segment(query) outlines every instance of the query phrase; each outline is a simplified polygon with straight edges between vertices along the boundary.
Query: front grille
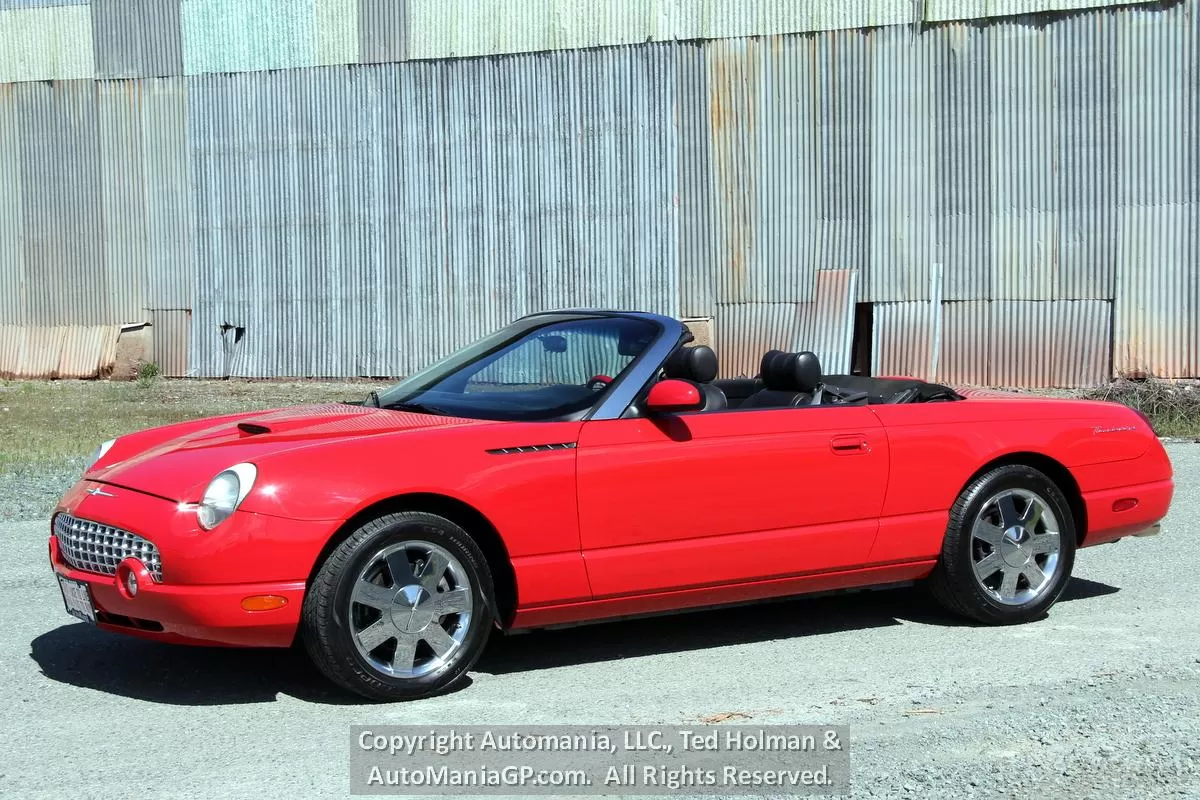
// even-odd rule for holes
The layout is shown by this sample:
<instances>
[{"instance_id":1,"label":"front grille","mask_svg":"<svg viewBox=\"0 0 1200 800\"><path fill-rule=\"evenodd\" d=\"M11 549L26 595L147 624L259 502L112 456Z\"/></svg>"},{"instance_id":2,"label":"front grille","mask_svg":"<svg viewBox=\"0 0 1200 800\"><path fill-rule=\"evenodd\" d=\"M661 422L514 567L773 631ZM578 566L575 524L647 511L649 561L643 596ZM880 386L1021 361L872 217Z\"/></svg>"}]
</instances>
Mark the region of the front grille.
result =
<instances>
[{"instance_id":1,"label":"front grille","mask_svg":"<svg viewBox=\"0 0 1200 800\"><path fill-rule=\"evenodd\" d=\"M157 547L146 539L118 528L77 518L62 512L54 520L54 532L58 540L60 553L68 564L80 570L107 575L115 575L118 564L127 557L139 558L157 582L162 581L162 565Z\"/></svg>"}]
</instances>

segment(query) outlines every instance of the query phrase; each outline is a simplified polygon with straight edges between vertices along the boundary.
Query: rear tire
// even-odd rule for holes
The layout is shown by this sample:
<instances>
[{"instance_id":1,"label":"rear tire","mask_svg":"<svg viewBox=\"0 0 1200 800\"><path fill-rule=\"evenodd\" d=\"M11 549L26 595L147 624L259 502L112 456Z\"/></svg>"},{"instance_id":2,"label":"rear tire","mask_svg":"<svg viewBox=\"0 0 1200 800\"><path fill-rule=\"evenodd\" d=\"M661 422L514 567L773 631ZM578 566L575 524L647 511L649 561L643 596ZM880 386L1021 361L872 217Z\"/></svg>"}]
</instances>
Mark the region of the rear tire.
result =
<instances>
[{"instance_id":1,"label":"rear tire","mask_svg":"<svg viewBox=\"0 0 1200 800\"><path fill-rule=\"evenodd\" d=\"M374 700L411 700L440 693L455 685L476 662L486 643L492 627L494 603L493 584L488 564L476 542L459 526L446 518L423 512L401 512L380 517L359 527L326 558L306 595L302 611L301 637L314 664L332 681L353 692Z\"/></svg>"},{"instance_id":2,"label":"rear tire","mask_svg":"<svg viewBox=\"0 0 1200 800\"><path fill-rule=\"evenodd\" d=\"M969 483L953 505L939 561L928 581L933 596L950 612L992 625L1018 624L1039 618L1055 603L1070 579L1076 547L1076 528L1068 502L1060 489L1044 473L1025 465L1007 465L992 470Z\"/></svg>"}]
</instances>

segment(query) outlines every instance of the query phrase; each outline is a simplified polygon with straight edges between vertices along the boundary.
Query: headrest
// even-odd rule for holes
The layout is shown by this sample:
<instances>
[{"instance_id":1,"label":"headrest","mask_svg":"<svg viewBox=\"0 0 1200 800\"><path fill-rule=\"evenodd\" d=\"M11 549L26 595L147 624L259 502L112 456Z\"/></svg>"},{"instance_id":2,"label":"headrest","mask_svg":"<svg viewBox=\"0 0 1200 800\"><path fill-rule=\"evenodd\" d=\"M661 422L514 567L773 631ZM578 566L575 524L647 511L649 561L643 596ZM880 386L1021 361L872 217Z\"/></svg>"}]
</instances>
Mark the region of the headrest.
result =
<instances>
[{"instance_id":1,"label":"headrest","mask_svg":"<svg viewBox=\"0 0 1200 800\"><path fill-rule=\"evenodd\" d=\"M665 377L695 381L699 383L707 383L712 381L718 373L718 362L714 351L709 346L700 345L692 347L681 347L672 353L664 364Z\"/></svg>"},{"instance_id":2,"label":"headrest","mask_svg":"<svg viewBox=\"0 0 1200 800\"><path fill-rule=\"evenodd\" d=\"M811 352L789 353L777 350L770 350L764 356L761 363L761 377L766 388L771 390L812 393L820 386L822 377L821 368L817 356Z\"/></svg>"}]
</instances>

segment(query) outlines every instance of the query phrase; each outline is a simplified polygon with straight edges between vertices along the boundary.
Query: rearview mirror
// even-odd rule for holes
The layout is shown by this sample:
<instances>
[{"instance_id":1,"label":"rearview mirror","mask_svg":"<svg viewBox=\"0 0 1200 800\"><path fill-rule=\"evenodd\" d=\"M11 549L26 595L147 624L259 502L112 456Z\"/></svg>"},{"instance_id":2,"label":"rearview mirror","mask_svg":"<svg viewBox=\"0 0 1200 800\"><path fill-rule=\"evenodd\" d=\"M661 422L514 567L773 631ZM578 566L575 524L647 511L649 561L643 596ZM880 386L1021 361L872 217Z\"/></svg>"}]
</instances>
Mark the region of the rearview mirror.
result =
<instances>
[{"instance_id":1,"label":"rearview mirror","mask_svg":"<svg viewBox=\"0 0 1200 800\"><path fill-rule=\"evenodd\" d=\"M538 338L546 352L559 353L567 352L567 340L563 335L547 334Z\"/></svg>"},{"instance_id":2,"label":"rearview mirror","mask_svg":"<svg viewBox=\"0 0 1200 800\"><path fill-rule=\"evenodd\" d=\"M702 407L703 401L700 393L696 386L686 381L674 379L665 379L652 386L645 401L645 408L650 413L671 413L685 411L696 410Z\"/></svg>"}]
</instances>

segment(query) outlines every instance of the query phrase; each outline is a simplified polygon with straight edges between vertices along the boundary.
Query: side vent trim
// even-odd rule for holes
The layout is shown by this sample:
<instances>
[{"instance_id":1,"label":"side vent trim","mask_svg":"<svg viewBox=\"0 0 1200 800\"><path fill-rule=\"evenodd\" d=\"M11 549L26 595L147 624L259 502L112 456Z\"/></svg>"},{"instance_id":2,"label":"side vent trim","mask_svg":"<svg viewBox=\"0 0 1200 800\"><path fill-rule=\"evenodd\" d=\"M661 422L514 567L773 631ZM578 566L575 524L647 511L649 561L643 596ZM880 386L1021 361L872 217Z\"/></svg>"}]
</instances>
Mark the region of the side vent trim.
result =
<instances>
[{"instance_id":1,"label":"side vent trim","mask_svg":"<svg viewBox=\"0 0 1200 800\"><path fill-rule=\"evenodd\" d=\"M495 455L505 455L563 450L567 450L576 448L576 442L568 442L564 443L556 443L518 446L492 449L489 449L485 452Z\"/></svg>"}]
</instances>

